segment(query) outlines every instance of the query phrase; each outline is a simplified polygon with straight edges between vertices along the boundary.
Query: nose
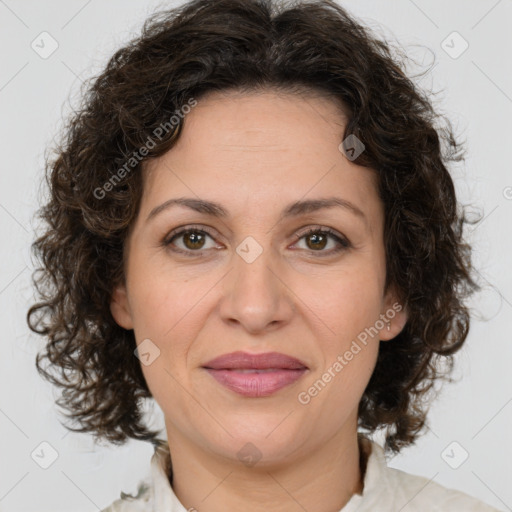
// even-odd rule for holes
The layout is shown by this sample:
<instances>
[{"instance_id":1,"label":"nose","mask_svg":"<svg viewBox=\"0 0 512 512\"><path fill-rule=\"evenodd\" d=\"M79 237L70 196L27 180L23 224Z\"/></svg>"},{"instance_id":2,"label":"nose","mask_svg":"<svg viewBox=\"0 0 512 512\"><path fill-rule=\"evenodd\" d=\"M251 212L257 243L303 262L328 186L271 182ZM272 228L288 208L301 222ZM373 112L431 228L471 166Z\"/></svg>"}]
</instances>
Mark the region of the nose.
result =
<instances>
[{"instance_id":1,"label":"nose","mask_svg":"<svg viewBox=\"0 0 512 512\"><path fill-rule=\"evenodd\" d=\"M220 308L222 319L226 322L243 327L248 333L255 334L270 331L281 327L290 321L295 310L292 291L286 283L286 278L279 262L271 253L271 249L265 249L252 261L244 256L242 252L234 254L232 269L223 281L224 288Z\"/></svg>"}]
</instances>

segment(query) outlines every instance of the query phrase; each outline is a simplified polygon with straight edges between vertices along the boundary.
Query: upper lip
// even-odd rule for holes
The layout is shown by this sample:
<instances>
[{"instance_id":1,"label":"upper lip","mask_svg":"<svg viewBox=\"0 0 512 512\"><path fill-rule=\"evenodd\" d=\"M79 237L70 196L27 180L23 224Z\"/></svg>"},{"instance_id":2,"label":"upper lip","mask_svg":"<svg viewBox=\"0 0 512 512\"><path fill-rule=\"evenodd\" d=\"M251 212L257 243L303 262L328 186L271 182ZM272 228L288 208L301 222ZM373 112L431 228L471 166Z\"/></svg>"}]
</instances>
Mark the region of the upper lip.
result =
<instances>
[{"instance_id":1,"label":"upper lip","mask_svg":"<svg viewBox=\"0 0 512 512\"><path fill-rule=\"evenodd\" d=\"M241 351L237 351L219 356L211 360L203 365L204 368L215 369L268 369L272 368L281 369L304 369L308 367L303 362L296 358L277 352L269 352L257 354L253 354Z\"/></svg>"}]
</instances>

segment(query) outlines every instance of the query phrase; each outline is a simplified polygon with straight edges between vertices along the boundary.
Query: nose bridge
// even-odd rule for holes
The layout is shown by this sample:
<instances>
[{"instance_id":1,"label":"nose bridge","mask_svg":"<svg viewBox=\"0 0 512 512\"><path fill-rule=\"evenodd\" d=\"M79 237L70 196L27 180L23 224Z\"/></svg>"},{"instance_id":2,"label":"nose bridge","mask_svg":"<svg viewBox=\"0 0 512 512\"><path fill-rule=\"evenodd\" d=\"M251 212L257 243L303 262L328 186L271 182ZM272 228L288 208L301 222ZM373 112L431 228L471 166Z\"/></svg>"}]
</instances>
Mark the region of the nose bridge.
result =
<instances>
[{"instance_id":1,"label":"nose bridge","mask_svg":"<svg viewBox=\"0 0 512 512\"><path fill-rule=\"evenodd\" d=\"M236 248L236 252L233 256L233 267L226 284L222 310L223 319L231 322L235 321L241 324L249 331L256 331L263 330L269 326L288 320L293 310L288 294L279 274L279 260L274 255L270 246L263 247L255 238L248 236Z\"/></svg>"}]
</instances>

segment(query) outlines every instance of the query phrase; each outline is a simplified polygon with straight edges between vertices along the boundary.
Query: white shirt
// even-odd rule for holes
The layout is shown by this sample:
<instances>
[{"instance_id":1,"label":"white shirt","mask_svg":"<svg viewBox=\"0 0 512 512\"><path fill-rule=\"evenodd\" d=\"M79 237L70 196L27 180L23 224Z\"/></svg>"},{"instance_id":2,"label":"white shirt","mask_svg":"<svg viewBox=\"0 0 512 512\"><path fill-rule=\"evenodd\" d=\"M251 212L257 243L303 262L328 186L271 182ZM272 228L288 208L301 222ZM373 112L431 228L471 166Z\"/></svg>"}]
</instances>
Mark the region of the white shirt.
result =
<instances>
[{"instance_id":1,"label":"white shirt","mask_svg":"<svg viewBox=\"0 0 512 512\"><path fill-rule=\"evenodd\" d=\"M352 496L348 503L339 512L484 512L499 512L498 510L474 498L459 491L446 488L424 477L409 474L387 466L383 449L376 443L360 436L360 442L367 459L363 492ZM167 442L162 442L155 447L155 452L151 460L151 477L139 483L138 495L134 497L121 493L121 498L101 512L188 512L176 496L170 484L169 478L171 463L169 448ZM196 510L190 507L189 511Z\"/></svg>"}]
</instances>

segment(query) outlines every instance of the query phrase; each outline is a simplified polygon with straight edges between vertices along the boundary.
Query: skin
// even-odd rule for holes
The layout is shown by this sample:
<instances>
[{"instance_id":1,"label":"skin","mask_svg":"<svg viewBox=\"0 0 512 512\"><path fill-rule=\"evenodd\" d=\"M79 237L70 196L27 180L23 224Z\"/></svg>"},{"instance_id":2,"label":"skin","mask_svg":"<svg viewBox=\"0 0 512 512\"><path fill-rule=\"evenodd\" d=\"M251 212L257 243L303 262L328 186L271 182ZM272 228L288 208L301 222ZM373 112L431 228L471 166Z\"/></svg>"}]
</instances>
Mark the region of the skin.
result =
<instances>
[{"instance_id":1,"label":"skin","mask_svg":"<svg viewBox=\"0 0 512 512\"><path fill-rule=\"evenodd\" d=\"M392 340L401 330L407 319L404 309L390 320L390 329L383 327L309 403L303 404L296 399L347 351L358 334L374 324L398 300L391 289L384 294L385 256L383 236L384 210L377 193L376 173L352 162L337 149L343 138L344 119L338 105L331 99L313 94L281 93L269 90L248 93L214 92L201 99L188 115L178 142L168 153L150 163L144 171L144 189L139 214L133 225L125 247L125 282L114 288L110 310L120 326L133 330L138 344L149 337L161 354L142 370L152 394L164 413L174 473L172 488L185 507L204 512L218 512L236 508L247 511L310 510L329 512L340 510L354 494L362 491L357 434L357 406L374 369L380 341ZM276 351L301 359L309 368L302 378L268 397L246 398L220 385L201 367L214 357L237 350L255 353ZM294 201L336 196L350 202L363 212L364 219L346 208L334 207L279 220L283 208ZM180 206L168 208L146 220L152 209L178 196L219 202L230 215L221 219ZM164 242L173 229L190 226L211 228L212 233L199 242L182 235L165 247ZM331 251L340 245L330 236L325 243L303 235L310 228L330 228L351 243L336 254ZM263 252L250 264L235 251L247 236L254 238ZM250 441L257 457L261 457L253 466L241 462L236 453ZM172 251L173 247L188 251L191 257Z\"/></svg>"}]
</instances>

